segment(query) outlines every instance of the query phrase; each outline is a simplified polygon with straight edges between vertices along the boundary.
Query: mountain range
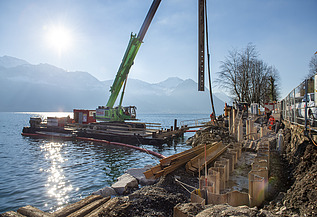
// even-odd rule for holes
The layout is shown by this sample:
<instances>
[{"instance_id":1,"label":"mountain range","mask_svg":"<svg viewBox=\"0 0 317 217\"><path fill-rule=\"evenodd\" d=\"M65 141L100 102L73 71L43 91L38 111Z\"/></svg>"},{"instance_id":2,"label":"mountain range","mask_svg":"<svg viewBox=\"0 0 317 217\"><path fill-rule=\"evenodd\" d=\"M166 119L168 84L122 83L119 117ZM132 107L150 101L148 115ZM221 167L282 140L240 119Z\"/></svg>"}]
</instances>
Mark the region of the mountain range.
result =
<instances>
[{"instance_id":1,"label":"mountain range","mask_svg":"<svg viewBox=\"0 0 317 217\"><path fill-rule=\"evenodd\" d=\"M1 99L0 108L1 112L14 111L71 111L75 108L80 109L94 109L100 105L105 105L110 94L109 90L113 80L100 81L89 73L80 71L70 72L52 65L46 64L33 65L24 60L18 59L14 57L4 56L0 58L0 95ZM184 80L177 77L170 77L164 81L152 84L136 79L128 79L127 85L123 101L123 105L135 105L140 113L210 113L211 109L209 94L208 90L203 92L197 92L197 83L191 79ZM213 97L217 114L221 114L224 107L224 102L229 102L230 98L223 93L215 93Z\"/></svg>"}]
</instances>

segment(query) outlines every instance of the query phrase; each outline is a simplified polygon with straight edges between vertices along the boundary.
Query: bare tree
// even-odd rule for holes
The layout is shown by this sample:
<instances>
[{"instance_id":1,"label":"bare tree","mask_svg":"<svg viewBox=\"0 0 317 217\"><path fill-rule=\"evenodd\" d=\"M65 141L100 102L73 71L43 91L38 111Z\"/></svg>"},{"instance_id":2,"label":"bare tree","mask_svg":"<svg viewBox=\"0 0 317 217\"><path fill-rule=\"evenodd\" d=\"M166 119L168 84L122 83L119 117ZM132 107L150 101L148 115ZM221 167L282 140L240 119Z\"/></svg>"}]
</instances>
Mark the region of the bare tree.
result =
<instances>
[{"instance_id":1,"label":"bare tree","mask_svg":"<svg viewBox=\"0 0 317 217\"><path fill-rule=\"evenodd\" d=\"M229 53L227 57L225 57L225 61L220 62L222 63L220 67L221 71L218 73L220 78L218 83L223 87L229 90L236 100L241 101L241 93L239 84L239 61L240 63L239 56L237 50L232 50L234 51L229 51Z\"/></svg>"},{"instance_id":2,"label":"bare tree","mask_svg":"<svg viewBox=\"0 0 317 217\"><path fill-rule=\"evenodd\" d=\"M221 86L229 90L235 100L249 103L254 102L263 104L264 103L277 100L279 96L279 77L277 69L273 66L269 66L261 60L258 59L258 53L254 45L248 44L246 48L239 52L237 50L229 51L229 55L225 57L225 61L221 62L219 77L216 82Z\"/></svg>"},{"instance_id":3,"label":"bare tree","mask_svg":"<svg viewBox=\"0 0 317 217\"><path fill-rule=\"evenodd\" d=\"M253 70L252 75L250 79L250 102L252 102L263 103L264 99L266 96L265 91L262 90L267 88L268 67L266 63L265 63L261 60L255 60L253 66Z\"/></svg>"},{"instance_id":4,"label":"bare tree","mask_svg":"<svg viewBox=\"0 0 317 217\"><path fill-rule=\"evenodd\" d=\"M280 93L280 87L279 83L280 79L277 69L273 66L269 66L271 67L268 67L268 77L267 75L268 87L267 94L269 101L277 101L279 97Z\"/></svg>"},{"instance_id":5,"label":"bare tree","mask_svg":"<svg viewBox=\"0 0 317 217\"><path fill-rule=\"evenodd\" d=\"M309 63L309 73L308 77L310 77L314 76L317 72L317 51L315 54L311 59Z\"/></svg>"},{"instance_id":6,"label":"bare tree","mask_svg":"<svg viewBox=\"0 0 317 217\"><path fill-rule=\"evenodd\" d=\"M254 71L254 64L258 55L254 45L253 46L250 42L245 49L238 55L240 56L239 71L240 77L239 75L240 80L239 80L241 87L241 101L245 102L249 102L250 100L249 95L250 97L250 81Z\"/></svg>"}]
</instances>

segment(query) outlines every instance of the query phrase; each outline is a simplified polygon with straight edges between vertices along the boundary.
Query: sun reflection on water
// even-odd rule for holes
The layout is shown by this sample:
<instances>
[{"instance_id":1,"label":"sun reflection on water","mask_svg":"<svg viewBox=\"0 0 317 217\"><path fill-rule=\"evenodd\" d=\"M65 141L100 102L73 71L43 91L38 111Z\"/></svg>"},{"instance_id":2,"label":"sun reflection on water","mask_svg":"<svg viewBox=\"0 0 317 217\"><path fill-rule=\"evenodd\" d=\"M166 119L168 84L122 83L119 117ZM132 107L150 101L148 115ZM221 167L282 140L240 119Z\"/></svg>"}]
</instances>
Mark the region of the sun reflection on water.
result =
<instances>
[{"instance_id":1,"label":"sun reflection on water","mask_svg":"<svg viewBox=\"0 0 317 217\"><path fill-rule=\"evenodd\" d=\"M44 152L44 156L48 163L48 167L47 170L40 169L40 171L44 171L48 173L47 183L45 185L49 197L56 200L59 206L67 203L69 199L68 193L73 190L72 184L67 180L64 174L63 168L62 164L69 159L63 158L62 153L62 148L67 145L66 143L56 142L49 142L42 145L41 148L42 152Z\"/></svg>"}]
</instances>

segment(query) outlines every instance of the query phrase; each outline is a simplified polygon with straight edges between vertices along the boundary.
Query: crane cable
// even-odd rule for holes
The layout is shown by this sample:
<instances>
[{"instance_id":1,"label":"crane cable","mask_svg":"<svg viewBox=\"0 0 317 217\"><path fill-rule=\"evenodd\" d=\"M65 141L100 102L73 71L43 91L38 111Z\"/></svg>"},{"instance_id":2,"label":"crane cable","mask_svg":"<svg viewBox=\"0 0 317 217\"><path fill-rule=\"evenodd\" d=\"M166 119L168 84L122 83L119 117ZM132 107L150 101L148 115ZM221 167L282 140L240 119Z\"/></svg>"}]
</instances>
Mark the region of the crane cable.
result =
<instances>
[{"instance_id":1,"label":"crane cable","mask_svg":"<svg viewBox=\"0 0 317 217\"><path fill-rule=\"evenodd\" d=\"M218 124L216 117L215 109L214 106L212 90L211 83L210 63L209 43L208 35L208 31L207 14L207 9L206 0L204 0L204 7L205 21L206 39L206 44L207 56L208 70L209 86L210 98L212 107L212 111L214 115L216 124Z\"/></svg>"}]
</instances>

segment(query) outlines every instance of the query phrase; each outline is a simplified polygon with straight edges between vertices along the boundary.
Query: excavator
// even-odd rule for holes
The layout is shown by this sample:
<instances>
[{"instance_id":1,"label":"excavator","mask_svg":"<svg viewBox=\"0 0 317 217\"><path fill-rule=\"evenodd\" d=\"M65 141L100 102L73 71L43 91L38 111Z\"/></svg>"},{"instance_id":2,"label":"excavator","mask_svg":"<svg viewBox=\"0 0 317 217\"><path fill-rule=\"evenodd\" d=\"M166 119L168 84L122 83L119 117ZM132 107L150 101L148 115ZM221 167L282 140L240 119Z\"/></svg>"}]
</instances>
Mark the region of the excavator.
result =
<instances>
[{"instance_id":1,"label":"excavator","mask_svg":"<svg viewBox=\"0 0 317 217\"><path fill-rule=\"evenodd\" d=\"M106 106L99 106L96 110L96 120L104 122L123 122L126 120L136 120L136 106L127 106L123 107L122 104L125 89L128 75L131 67L133 64L138 51L143 41L145 35L161 1L162 0L153 0L153 1L144 21L138 34L138 35L131 33L131 37L119 68L114 81L110 89L110 93L111 93ZM118 106L114 107L116 101L122 88L123 85L123 89L121 93L121 97Z\"/></svg>"}]
</instances>

